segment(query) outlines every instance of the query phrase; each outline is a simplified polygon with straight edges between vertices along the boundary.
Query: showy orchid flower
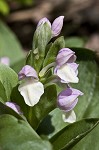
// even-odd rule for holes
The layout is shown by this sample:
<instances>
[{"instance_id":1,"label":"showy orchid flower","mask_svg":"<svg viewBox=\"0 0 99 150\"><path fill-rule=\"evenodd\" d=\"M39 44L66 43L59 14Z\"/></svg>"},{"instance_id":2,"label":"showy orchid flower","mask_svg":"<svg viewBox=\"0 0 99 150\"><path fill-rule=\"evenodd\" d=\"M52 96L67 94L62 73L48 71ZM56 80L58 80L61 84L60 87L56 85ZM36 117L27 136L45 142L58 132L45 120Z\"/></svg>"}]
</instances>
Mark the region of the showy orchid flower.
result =
<instances>
[{"instance_id":1,"label":"showy orchid flower","mask_svg":"<svg viewBox=\"0 0 99 150\"><path fill-rule=\"evenodd\" d=\"M43 26L44 23L48 23L48 24L50 27L52 31L52 37L55 37L59 35L63 26L63 22L64 16L60 16L54 20L52 24L52 26L50 22L47 18L42 18L39 22L37 26L37 27L42 24Z\"/></svg>"},{"instance_id":2,"label":"showy orchid flower","mask_svg":"<svg viewBox=\"0 0 99 150\"><path fill-rule=\"evenodd\" d=\"M7 104L5 105L9 107L19 114L23 114L22 113L20 109L20 105L19 107L16 103L11 102L7 102L4 104Z\"/></svg>"},{"instance_id":3,"label":"showy orchid flower","mask_svg":"<svg viewBox=\"0 0 99 150\"><path fill-rule=\"evenodd\" d=\"M77 76L78 74L78 69L77 71L78 65L79 64L74 63L76 59L75 52L74 52L68 48L64 48L60 50L56 58L56 66L54 70L54 74L58 76L61 80L62 83L78 83L79 80Z\"/></svg>"},{"instance_id":4,"label":"showy orchid flower","mask_svg":"<svg viewBox=\"0 0 99 150\"><path fill-rule=\"evenodd\" d=\"M33 106L39 102L41 96L44 92L44 87L42 83L38 81L40 80L39 79L37 73L35 69L28 65L27 65L23 67L21 71L20 71L18 75L20 80L24 80L23 81L19 86L18 89L20 93L23 97L26 104L30 106Z\"/></svg>"},{"instance_id":5,"label":"showy orchid flower","mask_svg":"<svg viewBox=\"0 0 99 150\"><path fill-rule=\"evenodd\" d=\"M0 63L4 64L8 66L10 65L10 59L7 57L1 57L0 59Z\"/></svg>"},{"instance_id":6,"label":"showy orchid flower","mask_svg":"<svg viewBox=\"0 0 99 150\"><path fill-rule=\"evenodd\" d=\"M80 91L76 89L72 88L67 88L67 89L61 92L58 96L57 103L57 107L58 105L59 109L63 111L63 115L62 115L64 122L70 122L71 123L76 121L76 116L74 111L73 110L76 105L78 101L78 97L84 94Z\"/></svg>"}]
</instances>

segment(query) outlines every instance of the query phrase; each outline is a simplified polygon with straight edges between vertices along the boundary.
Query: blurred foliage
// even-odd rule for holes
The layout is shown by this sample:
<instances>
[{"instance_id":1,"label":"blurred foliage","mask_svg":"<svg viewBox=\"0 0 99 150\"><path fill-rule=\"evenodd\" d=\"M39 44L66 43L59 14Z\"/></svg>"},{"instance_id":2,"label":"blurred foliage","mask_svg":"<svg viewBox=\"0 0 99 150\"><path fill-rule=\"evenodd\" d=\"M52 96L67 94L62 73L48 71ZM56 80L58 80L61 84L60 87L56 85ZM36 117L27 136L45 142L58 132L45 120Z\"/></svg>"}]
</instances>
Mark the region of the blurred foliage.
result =
<instances>
[{"instance_id":1,"label":"blurred foliage","mask_svg":"<svg viewBox=\"0 0 99 150\"><path fill-rule=\"evenodd\" d=\"M33 4L33 0L0 0L0 13L4 15L7 15L10 11L10 3L14 2L13 3L15 2L17 4L24 5L28 6L26 5L32 5Z\"/></svg>"},{"instance_id":2,"label":"blurred foliage","mask_svg":"<svg viewBox=\"0 0 99 150\"><path fill-rule=\"evenodd\" d=\"M24 5L29 5L33 4L33 0L14 0L17 2Z\"/></svg>"},{"instance_id":3,"label":"blurred foliage","mask_svg":"<svg viewBox=\"0 0 99 150\"><path fill-rule=\"evenodd\" d=\"M10 62L11 66L14 62L15 64L18 60L19 61L24 58L24 51L23 53L21 45L20 43L12 31L1 21L0 22L0 57L4 57L5 56L9 57L11 61Z\"/></svg>"},{"instance_id":4,"label":"blurred foliage","mask_svg":"<svg viewBox=\"0 0 99 150\"><path fill-rule=\"evenodd\" d=\"M10 9L8 4L7 4L6 0L0 0L0 13L2 13L4 15L8 14Z\"/></svg>"},{"instance_id":5,"label":"blurred foliage","mask_svg":"<svg viewBox=\"0 0 99 150\"><path fill-rule=\"evenodd\" d=\"M84 47L84 43L85 45L83 38L75 36L71 36L73 37L69 37L65 38L65 43L66 47Z\"/></svg>"}]
</instances>

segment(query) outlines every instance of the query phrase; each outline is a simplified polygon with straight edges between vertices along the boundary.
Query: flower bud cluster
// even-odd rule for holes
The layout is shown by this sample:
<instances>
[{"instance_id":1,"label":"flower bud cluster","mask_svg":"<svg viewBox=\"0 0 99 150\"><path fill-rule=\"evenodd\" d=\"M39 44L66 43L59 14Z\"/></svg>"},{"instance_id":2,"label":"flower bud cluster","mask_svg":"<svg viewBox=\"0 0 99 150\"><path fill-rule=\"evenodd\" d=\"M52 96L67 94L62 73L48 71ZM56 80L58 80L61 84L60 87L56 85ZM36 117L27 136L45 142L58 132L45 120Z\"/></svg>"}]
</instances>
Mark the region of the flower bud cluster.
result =
<instances>
[{"instance_id":1,"label":"flower bud cluster","mask_svg":"<svg viewBox=\"0 0 99 150\"><path fill-rule=\"evenodd\" d=\"M50 27L52 31L52 37L55 37L59 35L63 26L63 22L64 16L60 16L53 21L52 26L50 22L47 18L42 18L38 23L37 27L42 24L43 26L44 23L48 23L48 24Z\"/></svg>"}]
</instances>

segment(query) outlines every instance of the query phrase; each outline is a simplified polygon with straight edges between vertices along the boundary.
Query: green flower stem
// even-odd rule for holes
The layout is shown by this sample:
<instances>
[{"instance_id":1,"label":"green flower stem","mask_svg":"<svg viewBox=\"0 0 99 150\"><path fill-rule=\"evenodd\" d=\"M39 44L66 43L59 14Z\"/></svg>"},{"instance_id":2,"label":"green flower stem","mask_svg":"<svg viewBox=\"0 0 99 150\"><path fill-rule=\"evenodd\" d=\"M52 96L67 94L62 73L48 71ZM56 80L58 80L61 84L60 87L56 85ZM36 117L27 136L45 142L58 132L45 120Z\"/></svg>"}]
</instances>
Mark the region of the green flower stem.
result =
<instances>
[{"instance_id":1,"label":"green flower stem","mask_svg":"<svg viewBox=\"0 0 99 150\"><path fill-rule=\"evenodd\" d=\"M30 107L29 108L28 117L28 121L31 126L33 126L32 123L32 109L34 108Z\"/></svg>"},{"instance_id":2,"label":"green flower stem","mask_svg":"<svg viewBox=\"0 0 99 150\"><path fill-rule=\"evenodd\" d=\"M43 77L44 76L46 72L48 72L49 69L55 66L55 62L51 63L42 69L39 73L39 77Z\"/></svg>"}]
</instances>

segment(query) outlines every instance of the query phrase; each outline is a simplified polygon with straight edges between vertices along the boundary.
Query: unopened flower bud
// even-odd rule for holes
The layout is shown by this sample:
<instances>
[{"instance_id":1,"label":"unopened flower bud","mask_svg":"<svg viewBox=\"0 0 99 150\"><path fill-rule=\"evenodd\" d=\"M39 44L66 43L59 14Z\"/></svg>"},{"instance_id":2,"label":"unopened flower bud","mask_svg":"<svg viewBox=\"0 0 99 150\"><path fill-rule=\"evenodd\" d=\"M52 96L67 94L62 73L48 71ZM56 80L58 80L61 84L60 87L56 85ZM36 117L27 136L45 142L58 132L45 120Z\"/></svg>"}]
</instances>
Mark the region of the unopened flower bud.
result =
<instances>
[{"instance_id":1,"label":"unopened flower bud","mask_svg":"<svg viewBox=\"0 0 99 150\"><path fill-rule=\"evenodd\" d=\"M38 22L37 27L41 25L42 24L43 26L44 23L48 23L48 24L50 27L51 29L51 24L49 20L45 17L43 18Z\"/></svg>"},{"instance_id":2,"label":"unopened flower bud","mask_svg":"<svg viewBox=\"0 0 99 150\"><path fill-rule=\"evenodd\" d=\"M63 26L63 22L64 16L58 16L60 17L56 18L52 24L52 28L51 26L52 30L52 37L58 36L60 33Z\"/></svg>"}]
</instances>

